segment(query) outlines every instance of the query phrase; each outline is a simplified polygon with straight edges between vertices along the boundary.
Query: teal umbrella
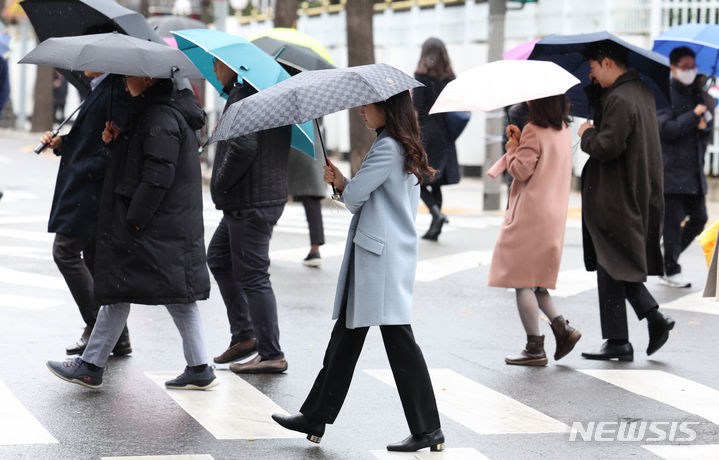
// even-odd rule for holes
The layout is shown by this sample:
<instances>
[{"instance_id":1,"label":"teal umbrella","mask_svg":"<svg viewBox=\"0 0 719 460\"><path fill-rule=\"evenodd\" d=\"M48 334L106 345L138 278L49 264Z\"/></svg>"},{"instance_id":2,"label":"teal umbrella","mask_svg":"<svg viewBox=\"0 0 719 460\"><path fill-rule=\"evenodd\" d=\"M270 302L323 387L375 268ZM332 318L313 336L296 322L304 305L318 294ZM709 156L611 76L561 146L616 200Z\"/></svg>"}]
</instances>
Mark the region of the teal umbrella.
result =
<instances>
[{"instance_id":1,"label":"teal umbrella","mask_svg":"<svg viewBox=\"0 0 719 460\"><path fill-rule=\"evenodd\" d=\"M291 77L273 58L244 38L220 31L205 29L189 29L191 30L172 31L179 49L189 58L209 83L225 98L229 96L223 92L223 86L217 78L212 69L214 59L218 59L237 72L238 78L249 84L258 91L264 90L283 80ZM311 120L305 123L292 125L291 146L310 156L314 157L314 132Z\"/></svg>"}]
</instances>

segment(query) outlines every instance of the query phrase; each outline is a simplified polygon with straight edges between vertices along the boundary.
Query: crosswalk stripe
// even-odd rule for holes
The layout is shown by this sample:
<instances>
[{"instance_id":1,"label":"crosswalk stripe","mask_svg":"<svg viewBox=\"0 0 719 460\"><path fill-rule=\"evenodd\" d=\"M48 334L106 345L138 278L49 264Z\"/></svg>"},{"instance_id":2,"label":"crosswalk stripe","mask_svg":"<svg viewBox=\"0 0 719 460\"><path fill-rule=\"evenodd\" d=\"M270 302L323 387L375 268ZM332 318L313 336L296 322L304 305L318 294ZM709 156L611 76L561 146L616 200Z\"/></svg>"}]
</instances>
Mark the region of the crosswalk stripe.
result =
<instances>
[{"instance_id":1,"label":"crosswalk stripe","mask_svg":"<svg viewBox=\"0 0 719 460\"><path fill-rule=\"evenodd\" d=\"M24 296L4 294L0 294L0 307L8 307L19 308L25 310L30 310L37 311L58 306L63 305L63 301L28 296Z\"/></svg>"},{"instance_id":2,"label":"crosswalk stripe","mask_svg":"<svg viewBox=\"0 0 719 460\"><path fill-rule=\"evenodd\" d=\"M46 248L42 248L27 246L0 246L0 256L20 257L41 260L52 260L52 256L48 252Z\"/></svg>"},{"instance_id":3,"label":"crosswalk stripe","mask_svg":"<svg viewBox=\"0 0 719 460\"><path fill-rule=\"evenodd\" d=\"M44 232L31 231L10 229L4 228L0 228L0 237L5 237L41 242L48 243L52 243L54 239L54 235Z\"/></svg>"},{"instance_id":4,"label":"crosswalk stripe","mask_svg":"<svg viewBox=\"0 0 719 460\"><path fill-rule=\"evenodd\" d=\"M417 263L416 281L421 282L431 282L458 272L490 264L491 263L492 251L469 251L456 254L421 260Z\"/></svg>"},{"instance_id":5,"label":"crosswalk stripe","mask_svg":"<svg viewBox=\"0 0 719 460\"><path fill-rule=\"evenodd\" d=\"M26 272L0 267L0 283L5 283L23 286L35 287L67 291L67 286L63 278L59 276L44 275L28 272Z\"/></svg>"},{"instance_id":6,"label":"crosswalk stripe","mask_svg":"<svg viewBox=\"0 0 719 460\"><path fill-rule=\"evenodd\" d=\"M643 448L666 460L717 460L719 457L719 444L707 445L644 445Z\"/></svg>"},{"instance_id":7,"label":"crosswalk stripe","mask_svg":"<svg viewBox=\"0 0 719 460\"><path fill-rule=\"evenodd\" d=\"M491 389L457 373L450 369L430 369L430 373L439 411L446 416L480 434L539 433L562 433L570 430L567 425L501 393ZM394 379L390 369L364 370L368 374L389 385L395 387Z\"/></svg>"},{"instance_id":8,"label":"crosswalk stripe","mask_svg":"<svg viewBox=\"0 0 719 460\"><path fill-rule=\"evenodd\" d=\"M286 249L270 251L270 261L286 261L297 262L302 260L307 254L309 247L305 246L303 247ZM340 256L344 254L345 243L329 243L321 246L320 251L322 257L325 258Z\"/></svg>"},{"instance_id":9,"label":"crosswalk stripe","mask_svg":"<svg viewBox=\"0 0 719 460\"><path fill-rule=\"evenodd\" d=\"M38 420L34 418L31 414L11 392L9 388L0 380L0 406L2 409L0 412L0 445L43 444L49 444L58 442L42 425Z\"/></svg>"},{"instance_id":10,"label":"crosswalk stripe","mask_svg":"<svg viewBox=\"0 0 719 460\"><path fill-rule=\"evenodd\" d=\"M559 271L556 290L550 292L552 296L561 297L567 297L575 295L588 290L596 289L597 284L595 272L589 272L584 269L574 269L570 270Z\"/></svg>"},{"instance_id":11,"label":"crosswalk stripe","mask_svg":"<svg viewBox=\"0 0 719 460\"><path fill-rule=\"evenodd\" d=\"M271 413L288 413L261 392L238 376L226 371L217 371L216 375L221 384L211 391L197 391L165 390L164 382L177 376L177 372L164 372L145 372L145 374L159 386L190 415L217 439L251 439L296 438L304 437L304 435L284 429L271 419Z\"/></svg>"},{"instance_id":12,"label":"crosswalk stripe","mask_svg":"<svg viewBox=\"0 0 719 460\"><path fill-rule=\"evenodd\" d=\"M712 388L664 371L654 370L579 369L581 372L619 387L631 392L657 401L704 418L715 424L719 424L719 391Z\"/></svg>"},{"instance_id":13,"label":"crosswalk stripe","mask_svg":"<svg viewBox=\"0 0 719 460\"><path fill-rule=\"evenodd\" d=\"M490 460L475 449L471 448L454 448L452 449L446 449L440 453L427 451L409 452L391 452L384 450L373 450L369 452L376 458L380 460L400 460L404 459L411 460L474 460Z\"/></svg>"},{"instance_id":14,"label":"crosswalk stripe","mask_svg":"<svg viewBox=\"0 0 719 460\"><path fill-rule=\"evenodd\" d=\"M0 217L0 225L19 224L32 223L47 222L49 216L43 215L16 215L14 216L6 216Z\"/></svg>"},{"instance_id":15,"label":"crosswalk stripe","mask_svg":"<svg viewBox=\"0 0 719 460\"><path fill-rule=\"evenodd\" d=\"M198 455L169 455L137 456L121 456L105 457L101 457L101 460L214 460L213 456L206 454L202 454Z\"/></svg>"},{"instance_id":16,"label":"crosswalk stripe","mask_svg":"<svg viewBox=\"0 0 719 460\"><path fill-rule=\"evenodd\" d=\"M719 304L714 297L703 298L702 292L694 292L692 293L660 306L660 308L693 312L719 315Z\"/></svg>"}]
</instances>

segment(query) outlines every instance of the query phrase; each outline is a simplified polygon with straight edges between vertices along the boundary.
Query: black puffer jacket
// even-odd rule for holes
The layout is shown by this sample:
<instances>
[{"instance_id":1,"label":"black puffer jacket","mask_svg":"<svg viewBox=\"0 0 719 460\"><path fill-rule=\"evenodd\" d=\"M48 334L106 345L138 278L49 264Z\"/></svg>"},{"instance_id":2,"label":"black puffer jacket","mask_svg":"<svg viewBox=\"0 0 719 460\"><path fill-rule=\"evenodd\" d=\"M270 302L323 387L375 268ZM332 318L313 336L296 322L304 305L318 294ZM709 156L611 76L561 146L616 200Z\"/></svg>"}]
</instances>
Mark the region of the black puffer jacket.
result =
<instances>
[{"instance_id":1,"label":"black puffer jacket","mask_svg":"<svg viewBox=\"0 0 719 460\"><path fill-rule=\"evenodd\" d=\"M228 210L281 205L286 203L288 195L288 173L287 168L290 146L291 130L290 126L285 126L250 134L218 143L215 156L211 181L211 195L217 209ZM251 94L252 90L243 87L237 84L224 88L229 95L225 108Z\"/></svg>"},{"instance_id":2,"label":"black puffer jacket","mask_svg":"<svg viewBox=\"0 0 719 460\"><path fill-rule=\"evenodd\" d=\"M98 224L98 239L96 251L95 292L98 301L104 304L123 302L146 304L164 304L185 303L208 298L210 289L204 241L200 163L195 131L204 125L205 114L190 90L175 92L169 80L162 80L141 95L132 99L129 127L114 141L104 184Z\"/></svg>"},{"instance_id":3,"label":"black puffer jacket","mask_svg":"<svg viewBox=\"0 0 719 460\"><path fill-rule=\"evenodd\" d=\"M663 109L657 112L662 148L664 171L664 194L706 194L707 184L704 172L704 158L707 146L711 141L713 130L713 120L708 124L707 129L699 131L697 127L700 119L693 111L697 104L707 105L709 111L713 114L714 102L710 95L703 90L701 84L697 81L687 87L677 80L671 80L671 107Z\"/></svg>"}]
</instances>

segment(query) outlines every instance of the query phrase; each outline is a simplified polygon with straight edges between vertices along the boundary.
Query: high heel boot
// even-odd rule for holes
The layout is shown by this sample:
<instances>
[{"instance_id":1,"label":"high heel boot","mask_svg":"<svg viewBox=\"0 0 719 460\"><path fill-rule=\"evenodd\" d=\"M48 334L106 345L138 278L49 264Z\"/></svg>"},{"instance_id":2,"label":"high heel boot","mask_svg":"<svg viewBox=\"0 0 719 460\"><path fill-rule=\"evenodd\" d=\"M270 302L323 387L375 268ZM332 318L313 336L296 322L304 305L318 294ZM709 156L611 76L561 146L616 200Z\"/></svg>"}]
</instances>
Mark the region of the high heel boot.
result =
<instances>
[{"instance_id":1,"label":"high heel boot","mask_svg":"<svg viewBox=\"0 0 719 460\"><path fill-rule=\"evenodd\" d=\"M554 334L556 341L556 350L554 356L555 361L560 359L572 351L575 345L581 337L581 332L569 325L569 321L564 319L562 315L560 315L551 320L550 326Z\"/></svg>"},{"instance_id":2,"label":"high heel boot","mask_svg":"<svg viewBox=\"0 0 719 460\"><path fill-rule=\"evenodd\" d=\"M517 355L506 356L504 361L508 364L534 366L545 366L548 362L544 349L544 336L537 336L527 335L527 343L524 350L523 350Z\"/></svg>"},{"instance_id":3,"label":"high heel boot","mask_svg":"<svg viewBox=\"0 0 719 460\"><path fill-rule=\"evenodd\" d=\"M441 213L441 210L439 206L435 204L430 207L429 209L432 216L432 221L429 230L421 238L433 241L437 241L438 237L441 232L443 225L449 223L447 216Z\"/></svg>"}]
</instances>

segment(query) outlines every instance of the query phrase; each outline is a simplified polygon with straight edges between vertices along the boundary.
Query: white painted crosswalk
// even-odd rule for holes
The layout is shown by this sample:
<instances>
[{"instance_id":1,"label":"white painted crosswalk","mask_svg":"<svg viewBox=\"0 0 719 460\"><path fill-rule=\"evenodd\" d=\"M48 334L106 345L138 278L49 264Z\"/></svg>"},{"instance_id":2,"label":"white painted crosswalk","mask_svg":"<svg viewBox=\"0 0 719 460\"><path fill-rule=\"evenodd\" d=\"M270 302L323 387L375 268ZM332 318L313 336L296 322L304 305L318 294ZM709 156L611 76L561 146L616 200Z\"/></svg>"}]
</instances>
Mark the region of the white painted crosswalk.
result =
<instances>
[{"instance_id":1,"label":"white painted crosswalk","mask_svg":"<svg viewBox=\"0 0 719 460\"><path fill-rule=\"evenodd\" d=\"M424 451L408 453L398 452L391 452L379 450L373 450L369 452L376 458L380 460L490 460L475 449L471 448L450 448L440 452L434 452Z\"/></svg>"},{"instance_id":2,"label":"white painted crosswalk","mask_svg":"<svg viewBox=\"0 0 719 460\"><path fill-rule=\"evenodd\" d=\"M11 392L7 386L0 380L0 446L5 445L44 444L57 443L57 441L41 424L22 404Z\"/></svg>"},{"instance_id":3,"label":"white painted crosswalk","mask_svg":"<svg viewBox=\"0 0 719 460\"><path fill-rule=\"evenodd\" d=\"M643 448L663 459L668 460L719 460L719 444L707 444L705 445L645 445Z\"/></svg>"}]
</instances>

